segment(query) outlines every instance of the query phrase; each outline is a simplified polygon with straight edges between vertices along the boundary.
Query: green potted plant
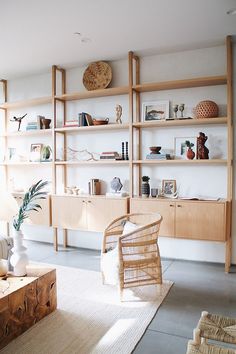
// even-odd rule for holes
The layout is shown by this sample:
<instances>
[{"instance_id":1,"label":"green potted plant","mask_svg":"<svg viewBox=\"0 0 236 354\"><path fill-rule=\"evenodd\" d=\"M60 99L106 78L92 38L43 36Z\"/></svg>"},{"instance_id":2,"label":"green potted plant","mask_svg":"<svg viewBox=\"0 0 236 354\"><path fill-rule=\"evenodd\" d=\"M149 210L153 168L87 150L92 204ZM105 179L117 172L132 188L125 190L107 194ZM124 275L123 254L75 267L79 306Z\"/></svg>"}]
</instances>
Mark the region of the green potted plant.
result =
<instances>
[{"instance_id":1,"label":"green potted plant","mask_svg":"<svg viewBox=\"0 0 236 354\"><path fill-rule=\"evenodd\" d=\"M185 146L186 145L188 149L186 154L187 158L192 160L193 158L194 160L195 154L195 153L192 149L192 148L194 145L194 143L192 143L188 140L186 140L185 142Z\"/></svg>"},{"instance_id":2,"label":"green potted plant","mask_svg":"<svg viewBox=\"0 0 236 354\"><path fill-rule=\"evenodd\" d=\"M150 193L150 187L149 183L150 177L146 176L142 176L142 185L141 189L142 193L142 197L149 197Z\"/></svg>"},{"instance_id":3,"label":"green potted plant","mask_svg":"<svg viewBox=\"0 0 236 354\"><path fill-rule=\"evenodd\" d=\"M14 246L12 250L13 253L10 259L10 262L14 269L14 276L24 276L26 273L26 266L28 263L28 257L26 253L26 247L24 247L22 242L23 238L23 234L21 230L21 227L25 220L29 217L29 213L32 211L38 212L41 206L35 202L40 199L45 199L47 192L42 190L47 184L48 186L48 181L44 181L40 180L29 188L29 190L25 193L22 204L20 205L19 210L13 221L13 232Z\"/></svg>"}]
</instances>

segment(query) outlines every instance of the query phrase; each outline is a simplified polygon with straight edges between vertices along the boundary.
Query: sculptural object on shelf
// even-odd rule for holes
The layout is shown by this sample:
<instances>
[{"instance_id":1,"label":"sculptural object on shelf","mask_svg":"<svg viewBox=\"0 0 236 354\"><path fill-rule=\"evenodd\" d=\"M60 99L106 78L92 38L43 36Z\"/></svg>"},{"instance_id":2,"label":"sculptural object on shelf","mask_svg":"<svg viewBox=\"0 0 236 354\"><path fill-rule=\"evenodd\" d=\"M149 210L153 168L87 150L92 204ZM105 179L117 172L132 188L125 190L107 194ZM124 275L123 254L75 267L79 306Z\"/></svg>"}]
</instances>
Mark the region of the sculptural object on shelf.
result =
<instances>
[{"instance_id":1,"label":"sculptural object on shelf","mask_svg":"<svg viewBox=\"0 0 236 354\"><path fill-rule=\"evenodd\" d=\"M122 114L122 106L118 104L116 106L116 123L122 124L121 116Z\"/></svg>"},{"instance_id":2,"label":"sculptural object on shelf","mask_svg":"<svg viewBox=\"0 0 236 354\"><path fill-rule=\"evenodd\" d=\"M122 188L123 186L121 182L119 177L114 177L112 181L111 180L111 185L112 191L113 189L115 193L119 192Z\"/></svg>"},{"instance_id":3,"label":"sculptural object on shelf","mask_svg":"<svg viewBox=\"0 0 236 354\"><path fill-rule=\"evenodd\" d=\"M199 137L197 137L197 158L200 159L209 159L209 150L205 145L206 142L208 138L203 132L200 132L199 135Z\"/></svg>"},{"instance_id":4,"label":"sculptural object on shelf","mask_svg":"<svg viewBox=\"0 0 236 354\"><path fill-rule=\"evenodd\" d=\"M22 120L24 119L27 114L27 113L21 117L15 117L14 115L13 119L9 120L13 122L18 122L18 131L20 131L20 128Z\"/></svg>"}]
</instances>

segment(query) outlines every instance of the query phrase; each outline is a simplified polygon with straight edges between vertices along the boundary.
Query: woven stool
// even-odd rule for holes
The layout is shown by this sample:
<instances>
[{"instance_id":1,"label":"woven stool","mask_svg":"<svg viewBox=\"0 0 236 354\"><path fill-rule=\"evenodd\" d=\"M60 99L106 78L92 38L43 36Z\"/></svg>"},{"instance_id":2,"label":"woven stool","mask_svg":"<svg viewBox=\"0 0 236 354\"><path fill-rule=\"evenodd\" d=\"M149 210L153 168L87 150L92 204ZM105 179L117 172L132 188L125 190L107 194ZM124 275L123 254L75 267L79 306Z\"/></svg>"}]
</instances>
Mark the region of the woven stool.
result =
<instances>
[{"instance_id":1,"label":"woven stool","mask_svg":"<svg viewBox=\"0 0 236 354\"><path fill-rule=\"evenodd\" d=\"M210 339L214 340L228 343L232 344L236 344L236 319L208 313L208 312L203 311L197 327L200 331L200 337L204 340Z\"/></svg>"},{"instance_id":2,"label":"woven stool","mask_svg":"<svg viewBox=\"0 0 236 354\"><path fill-rule=\"evenodd\" d=\"M203 344L205 343L199 344L198 344L191 340L191 341L188 342L187 354L235 354L236 352L236 351L232 349L224 348L217 346L209 344Z\"/></svg>"}]
</instances>

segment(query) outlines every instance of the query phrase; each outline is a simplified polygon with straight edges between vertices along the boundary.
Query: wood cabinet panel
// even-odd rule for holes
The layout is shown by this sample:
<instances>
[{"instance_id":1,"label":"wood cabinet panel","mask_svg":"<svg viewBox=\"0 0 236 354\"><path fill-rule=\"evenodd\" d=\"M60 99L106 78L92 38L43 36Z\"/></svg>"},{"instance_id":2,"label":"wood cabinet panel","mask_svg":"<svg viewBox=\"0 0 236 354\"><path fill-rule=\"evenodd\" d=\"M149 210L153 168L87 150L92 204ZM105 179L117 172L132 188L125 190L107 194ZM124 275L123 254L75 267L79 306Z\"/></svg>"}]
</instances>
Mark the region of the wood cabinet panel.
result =
<instances>
[{"instance_id":1,"label":"wood cabinet panel","mask_svg":"<svg viewBox=\"0 0 236 354\"><path fill-rule=\"evenodd\" d=\"M163 218L163 220L161 224L159 236L165 236L174 237L175 233L175 202L168 201L164 201L148 199L131 199L130 204L130 211L131 213L148 212L156 212L160 214Z\"/></svg>"},{"instance_id":2,"label":"wood cabinet panel","mask_svg":"<svg viewBox=\"0 0 236 354\"><path fill-rule=\"evenodd\" d=\"M92 197L87 199L87 224L88 230L93 231L102 232L109 223L116 218L123 215L127 213L128 206L127 199L107 198L100 198Z\"/></svg>"},{"instance_id":3,"label":"wood cabinet panel","mask_svg":"<svg viewBox=\"0 0 236 354\"><path fill-rule=\"evenodd\" d=\"M37 200L37 204L41 205L42 210L41 208L38 212L32 210L29 214L29 218L24 221L28 224L32 225L36 225L51 226L51 218L50 207L51 209L50 202L50 195L45 198L47 199ZM21 205L23 200L23 196L22 193L13 193L13 195L19 205Z\"/></svg>"},{"instance_id":4,"label":"wood cabinet panel","mask_svg":"<svg viewBox=\"0 0 236 354\"><path fill-rule=\"evenodd\" d=\"M78 197L62 196L52 196L52 225L55 227L59 227L65 229L70 229L74 230L81 229L85 229L87 228L86 205L85 198Z\"/></svg>"},{"instance_id":5,"label":"wood cabinet panel","mask_svg":"<svg viewBox=\"0 0 236 354\"><path fill-rule=\"evenodd\" d=\"M176 202L176 237L182 238L195 239L215 241L226 241L226 203L210 202Z\"/></svg>"}]
</instances>

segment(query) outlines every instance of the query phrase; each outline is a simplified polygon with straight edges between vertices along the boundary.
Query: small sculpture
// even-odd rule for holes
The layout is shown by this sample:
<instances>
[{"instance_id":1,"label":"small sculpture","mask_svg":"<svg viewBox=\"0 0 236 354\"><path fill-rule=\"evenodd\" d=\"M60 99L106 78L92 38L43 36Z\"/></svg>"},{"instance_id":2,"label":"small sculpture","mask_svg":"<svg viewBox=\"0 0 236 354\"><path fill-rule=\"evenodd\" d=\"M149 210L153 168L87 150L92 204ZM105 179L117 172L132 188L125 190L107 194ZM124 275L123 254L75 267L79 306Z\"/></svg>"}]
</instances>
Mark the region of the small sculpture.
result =
<instances>
[{"instance_id":1,"label":"small sculpture","mask_svg":"<svg viewBox=\"0 0 236 354\"><path fill-rule=\"evenodd\" d=\"M209 159L209 150L205 145L206 142L208 138L203 132L199 132L199 137L197 137L197 158L200 159Z\"/></svg>"},{"instance_id":2,"label":"small sculpture","mask_svg":"<svg viewBox=\"0 0 236 354\"><path fill-rule=\"evenodd\" d=\"M21 117L15 117L14 115L13 119L9 120L13 122L18 122L18 131L20 131L21 121L22 123L23 118L26 118L24 117L28 114L27 113Z\"/></svg>"},{"instance_id":3,"label":"small sculpture","mask_svg":"<svg viewBox=\"0 0 236 354\"><path fill-rule=\"evenodd\" d=\"M179 105L179 110L181 113L181 118L183 118L183 113L185 106L186 105L182 103L180 104Z\"/></svg>"},{"instance_id":4,"label":"small sculpture","mask_svg":"<svg viewBox=\"0 0 236 354\"><path fill-rule=\"evenodd\" d=\"M111 187L115 192L115 193L119 192L122 188L123 186L121 182L119 177L114 177L112 181L111 182Z\"/></svg>"},{"instance_id":5,"label":"small sculpture","mask_svg":"<svg viewBox=\"0 0 236 354\"><path fill-rule=\"evenodd\" d=\"M174 118L177 118L178 106L178 104L175 104L173 107L174 114Z\"/></svg>"},{"instance_id":6,"label":"small sculpture","mask_svg":"<svg viewBox=\"0 0 236 354\"><path fill-rule=\"evenodd\" d=\"M122 124L121 116L122 114L122 106L118 104L116 106L116 123Z\"/></svg>"}]
</instances>

